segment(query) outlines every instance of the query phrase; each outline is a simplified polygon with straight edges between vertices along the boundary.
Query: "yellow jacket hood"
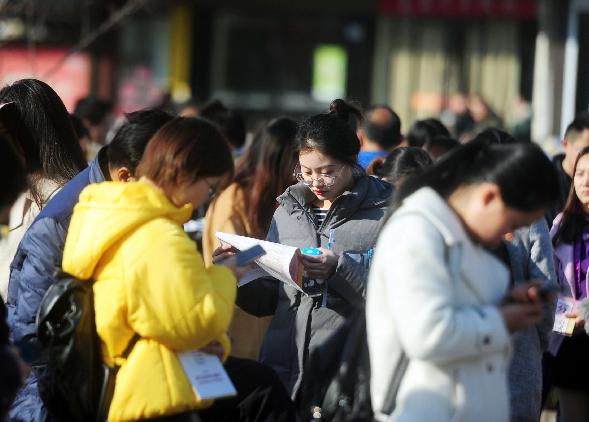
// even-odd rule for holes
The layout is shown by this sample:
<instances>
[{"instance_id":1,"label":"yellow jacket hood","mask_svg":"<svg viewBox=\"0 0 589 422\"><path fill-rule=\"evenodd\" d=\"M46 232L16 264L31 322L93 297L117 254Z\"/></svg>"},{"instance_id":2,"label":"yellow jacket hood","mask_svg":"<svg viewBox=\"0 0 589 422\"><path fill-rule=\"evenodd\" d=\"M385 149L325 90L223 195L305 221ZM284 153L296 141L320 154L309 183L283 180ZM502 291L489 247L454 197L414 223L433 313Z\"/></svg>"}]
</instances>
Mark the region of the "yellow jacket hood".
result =
<instances>
[{"instance_id":1,"label":"yellow jacket hood","mask_svg":"<svg viewBox=\"0 0 589 422\"><path fill-rule=\"evenodd\" d=\"M173 205L161 191L147 182L140 181L131 183L113 182L106 182L90 185L84 189L80 195L79 201L73 210L77 218L72 219L68 232L68 239L64 248L63 267L80 279L90 279L98 262L108 248L141 226L155 219L163 217L182 224L190 218L192 211L192 206L188 204L180 208Z\"/></svg>"}]
</instances>

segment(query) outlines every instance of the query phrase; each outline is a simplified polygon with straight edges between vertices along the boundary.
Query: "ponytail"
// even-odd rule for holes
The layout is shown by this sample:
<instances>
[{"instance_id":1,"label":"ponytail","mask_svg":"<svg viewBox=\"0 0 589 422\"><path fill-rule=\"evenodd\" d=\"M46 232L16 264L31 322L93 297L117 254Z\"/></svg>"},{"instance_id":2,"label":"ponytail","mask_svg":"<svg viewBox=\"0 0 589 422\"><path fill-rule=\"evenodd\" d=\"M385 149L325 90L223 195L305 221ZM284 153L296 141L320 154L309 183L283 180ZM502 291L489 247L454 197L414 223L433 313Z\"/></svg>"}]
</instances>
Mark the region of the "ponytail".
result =
<instances>
[{"instance_id":1,"label":"ponytail","mask_svg":"<svg viewBox=\"0 0 589 422\"><path fill-rule=\"evenodd\" d=\"M532 211L550 206L558 198L559 190L556 171L542 150L534 144L497 144L482 136L451 151L430 167L420 174L408 179L396 192L390 208L391 215L399 208L407 197L421 188L428 186L446 200L458 187L462 186L486 182L498 184L502 198L507 206L525 212Z\"/></svg>"}]
</instances>

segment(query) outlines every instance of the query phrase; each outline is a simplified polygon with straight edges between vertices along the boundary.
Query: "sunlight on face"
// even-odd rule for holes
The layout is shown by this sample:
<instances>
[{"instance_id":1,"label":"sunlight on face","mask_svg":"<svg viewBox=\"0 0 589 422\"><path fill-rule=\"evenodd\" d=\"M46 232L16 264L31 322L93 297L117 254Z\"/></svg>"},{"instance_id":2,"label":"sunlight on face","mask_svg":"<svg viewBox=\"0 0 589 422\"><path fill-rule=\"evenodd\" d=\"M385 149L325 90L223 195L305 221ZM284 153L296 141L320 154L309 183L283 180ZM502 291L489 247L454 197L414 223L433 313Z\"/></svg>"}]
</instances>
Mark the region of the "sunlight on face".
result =
<instances>
[{"instance_id":1,"label":"sunlight on face","mask_svg":"<svg viewBox=\"0 0 589 422\"><path fill-rule=\"evenodd\" d=\"M171 188L168 196L173 204L178 207L182 207L186 204L191 204L194 209L198 208L209 200L211 189L217 191L223 180L223 176L218 177L207 177L200 179L193 183L188 185L184 184Z\"/></svg>"},{"instance_id":2,"label":"sunlight on face","mask_svg":"<svg viewBox=\"0 0 589 422\"><path fill-rule=\"evenodd\" d=\"M488 183L482 183L470 188L468 205L464 210L462 217L467 229L476 240L488 246L494 247L499 245L505 234L510 233L521 227L527 226L533 223L542 217L545 211L543 208L531 211L523 211L507 206L501 196L500 188L496 184Z\"/></svg>"},{"instance_id":3,"label":"sunlight on face","mask_svg":"<svg viewBox=\"0 0 589 422\"><path fill-rule=\"evenodd\" d=\"M300 171L305 182L316 196L320 200L328 200L332 201L344 192L348 188L352 182L352 172L349 166L324 154L317 150L312 150L307 152L303 151L299 154L299 159Z\"/></svg>"},{"instance_id":4,"label":"sunlight on face","mask_svg":"<svg viewBox=\"0 0 589 422\"><path fill-rule=\"evenodd\" d=\"M573 179L574 188L578 199L585 209L587 213L589 209L589 153L581 157L578 162Z\"/></svg>"}]
</instances>

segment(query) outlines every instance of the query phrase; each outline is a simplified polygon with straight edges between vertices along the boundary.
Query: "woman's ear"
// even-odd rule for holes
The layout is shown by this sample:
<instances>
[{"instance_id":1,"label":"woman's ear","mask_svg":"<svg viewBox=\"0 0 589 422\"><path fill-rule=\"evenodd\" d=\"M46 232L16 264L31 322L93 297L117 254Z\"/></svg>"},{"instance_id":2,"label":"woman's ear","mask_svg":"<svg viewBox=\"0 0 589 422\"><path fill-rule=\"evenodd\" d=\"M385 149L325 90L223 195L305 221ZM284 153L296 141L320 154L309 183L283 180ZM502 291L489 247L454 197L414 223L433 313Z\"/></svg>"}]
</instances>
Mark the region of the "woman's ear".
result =
<instances>
[{"instance_id":1,"label":"woman's ear","mask_svg":"<svg viewBox=\"0 0 589 422\"><path fill-rule=\"evenodd\" d=\"M109 172L113 181L122 182L129 182L136 181L135 177L132 173L127 167L123 166L124 167L120 167L113 169L109 169Z\"/></svg>"},{"instance_id":2,"label":"woman's ear","mask_svg":"<svg viewBox=\"0 0 589 422\"><path fill-rule=\"evenodd\" d=\"M483 205L487 206L497 199L502 199L500 190L498 185L491 183L485 183L481 193Z\"/></svg>"}]
</instances>

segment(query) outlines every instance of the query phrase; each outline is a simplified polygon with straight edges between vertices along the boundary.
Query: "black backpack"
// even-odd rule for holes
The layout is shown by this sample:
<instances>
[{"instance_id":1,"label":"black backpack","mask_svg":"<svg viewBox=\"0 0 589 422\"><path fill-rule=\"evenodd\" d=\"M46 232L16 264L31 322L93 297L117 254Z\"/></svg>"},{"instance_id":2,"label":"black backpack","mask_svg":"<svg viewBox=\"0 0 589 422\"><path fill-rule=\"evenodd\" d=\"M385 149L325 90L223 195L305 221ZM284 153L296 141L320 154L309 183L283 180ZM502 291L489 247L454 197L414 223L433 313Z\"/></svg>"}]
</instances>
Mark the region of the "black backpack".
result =
<instances>
[{"instance_id":1,"label":"black backpack","mask_svg":"<svg viewBox=\"0 0 589 422\"><path fill-rule=\"evenodd\" d=\"M370 398L370 366L367 342L364 309L357 311L329 338L319 347L312 352L306 365L302 382L297 399L297 406L300 411L303 420L315 420L341 422L370 421L372 417L372 410Z\"/></svg>"},{"instance_id":2,"label":"black backpack","mask_svg":"<svg viewBox=\"0 0 589 422\"><path fill-rule=\"evenodd\" d=\"M114 388L114 384L118 367L110 367L103 363L101 351L101 341L96 332L92 281L82 281L58 269L54 275L55 283L49 287L42 300L36 318L38 338L42 345L48 362L39 375L39 392L51 416L58 421L94 421L101 422L106 420ZM122 356L127 357L139 337L135 335Z\"/></svg>"},{"instance_id":3,"label":"black backpack","mask_svg":"<svg viewBox=\"0 0 589 422\"><path fill-rule=\"evenodd\" d=\"M342 422L364 422L373 420L374 416L370 397L370 364L366 330L365 309L357 309L340 328L319 347L312 352L306 365L302 382L296 401L302 420ZM389 415L395 410L397 393L409 362L408 358L403 352L395 365L395 370L388 388L383 405L382 413Z\"/></svg>"}]
</instances>

